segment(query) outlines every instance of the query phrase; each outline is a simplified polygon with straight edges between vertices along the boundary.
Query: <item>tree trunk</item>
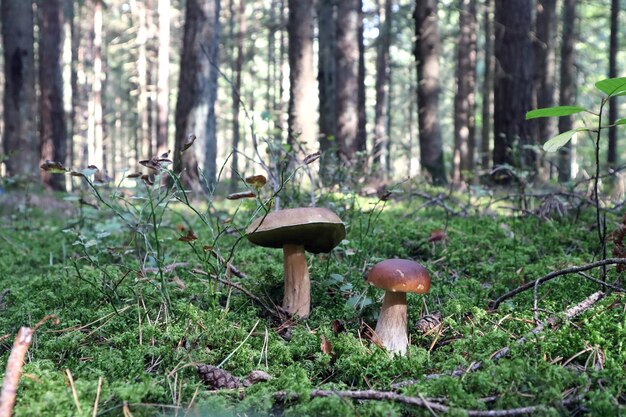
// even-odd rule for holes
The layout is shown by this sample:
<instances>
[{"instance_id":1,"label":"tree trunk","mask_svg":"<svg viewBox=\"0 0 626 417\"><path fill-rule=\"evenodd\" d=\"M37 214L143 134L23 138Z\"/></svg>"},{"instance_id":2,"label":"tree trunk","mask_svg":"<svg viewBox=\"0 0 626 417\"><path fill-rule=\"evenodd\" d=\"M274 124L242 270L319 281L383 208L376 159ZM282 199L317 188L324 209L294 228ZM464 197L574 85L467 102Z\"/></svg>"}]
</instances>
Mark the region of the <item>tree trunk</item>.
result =
<instances>
[{"instance_id":1,"label":"tree trunk","mask_svg":"<svg viewBox=\"0 0 626 417\"><path fill-rule=\"evenodd\" d=\"M611 0L610 25L610 34L609 57L608 77L613 78L617 77L618 70L617 65L617 56L619 49L618 34L619 36L619 16L620 0ZM608 133L608 147L607 160L609 168L614 168L618 162L617 141L617 134L618 130L614 127L610 127ZM609 102L608 123L611 124L617 120L618 116L617 112L618 108L618 104L615 97L612 97Z\"/></svg>"},{"instance_id":2,"label":"tree trunk","mask_svg":"<svg viewBox=\"0 0 626 417\"><path fill-rule=\"evenodd\" d=\"M359 0L340 0L337 5L336 34L336 138L339 156L343 163L354 165L356 161L356 153L358 149L357 138L359 117L358 112L358 65L359 57L358 34L358 12Z\"/></svg>"},{"instance_id":3,"label":"tree trunk","mask_svg":"<svg viewBox=\"0 0 626 417\"><path fill-rule=\"evenodd\" d=\"M459 184L466 179L464 172L473 172L475 167L475 113L476 63L476 25L476 7L475 0L460 0L459 33L457 47L457 89L454 101L454 147L453 170L453 182Z\"/></svg>"},{"instance_id":4,"label":"tree trunk","mask_svg":"<svg viewBox=\"0 0 626 417\"><path fill-rule=\"evenodd\" d=\"M211 64L209 58L213 54L214 37L218 36L215 24L219 15L218 10L219 1L211 0L188 0L186 4L184 32L183 38L177 103L175 113L175 127L174 168L176 172L184 171L183 180L188 185L194 185L196 189L200 184L198 166L204 167L205 149L215 145L214 136L210 137L207 128L209 117L209 107L213 106L210 95L210 82ZM196 134L197 140L194 146L183 153L183 148L189 134ZM214 180L206 171L208 181Z\"/></svg>"},{"instance_id":5,"label":"tree trunk","mask_svg":"<svg viewBox=\"0 0 626 417\"><path fill-rule=\"evenodd\" d=\"M231 172L230 193L235 192L239 181L239 171L238 164L239 156L240 126L239 119L241 79L243 63L244 41L244 37L247 31L245 13L245 0L239 0L238 18L239 20L236 41L236 57L233 68L233 83L231 95L232 115L233 119L232 124L233 135L232 144ZM231 0L231 18L234 19L234 0Z\"/></svg>"},{"instance_id":6,"label":"tree trunk","mask_svg":"<svg viewBox=\"0 0 626 417\"><path fill-rule=\"evenodd\" d=\"M555 28L557 27L556 10L556 0L538 0L536 6L535 38L534 42L535 64L535 74L536 108L544 108L554 106L555 85L555 70L556 66L555 59ZM555 135L556 125L556 120L553 118L541 118L536 120L536 123L539 145ZM543 167L543 163L539 164L540 175L544 180L547 179Z\"/></svg>"},{"instance_id":7,"label":"tree trunk","mask_svg":"<svg viewBox=\"0 0 626 417\"><path fill-rule=\"evenodd\" d=\"M168 150L169 88L170 34L170 0L158 0L158 46L157 69L156 116L156 139L157 153L159 155Z\"/></svg>"},{"instance_id":8,"label":"tree trunk","mask_svg":"<svg viewBox=\"0 0 626 417\"><path fill-rule=\"evenodd\" d=\"M144 1L136 0L131 1L132 12L137 21L137 29L135 41L137 52L136 68L137 108L137 113L139 124L137 128L139 136L140 150L140 159L150 159L153 155L153 151L151 145L151 139L149 129L148 86L148 67L147 46L148 38L147 15L149 12Z\"/></svg>"},{"instance_id":9,"label":"tree trunk","mask_svg":"<svg viewBox=\"0 0 626 417\"><path fill-rule=\"evenodd\" d=\"M357 109L358 119L356 141L356 149L363 154L365 153L367 147L366 122L366 99L365 76L365 56L364 35L363 18L364 20L363 5L363 0L358 0L357 25L358 50L359 54L358 63L358 88L357 101L358 111ZM366 163L367 159L362 155L363 161L360 163Z\"/></svg>"},{"instance_id":10,"label":"tree trunk","mask_svg":"<svg viewBox=\"0 0 626 417\"><path fill-rule=\"evenodd\" d=\"M438 114L439 100L439 63L438 63L440 44L437 19L437 0L416 0L414 15L416 27L416 39L415 56L417 64L418 90L418 108L419 130L420 156L421 166L427 170L435 184L447 184L443 154L441 133Z\"/></svg>"},{"instance_id":11,"label":"tree trunk","mask_svg":"<svg viewBox=\"0 0 626 417\"><path fill-rule=\"evenodd\" d=\"M559 105L573 105L575 96L575 78L576 80L574 54L576 38L575 31L576 9L576 0L564 0L563 6L561 54L559 98ZM571 141L559 150L559 171L558 178L560 182L566 182L570 180L572 175L572 152L573 150ZM571 130L573 126L573 116L565 116L559 118L559 122L558 126L560 132Z\"/></svg>"},{"instance_id":12,"label":"tree trunk","mask_svg":"<svg viewBox=\"0 0 626 417\"><path fill-rule=\"evenodd\" d=\"M320 175L322 180L326 185L331 182L333 167L338 149L335 139L336 125L336 37L335 14L335 0L318 0L318 30L319 36L318 69L319 109L319 119L320 149L322 153L320 160Z\"/></svg>"},{"instance_id":13,"label":"tree trunk","mask_svg":"<svg viewBox=\"0 0 626 417\"><path fill-rule=\"evenodd\" d=\"M32 3L28 0L3 0L1 6L4 61L4 73L5 83L3 103L4 111L4 132L3 143L6 171L9 176L22 175L39 179L40 142L38 137L36 124L37 104L35 88L34 43L33 26L34 17Z\"/></svg>"},{"instance_id":14,"label":"tree trunk","mask_svg":"<svg viewBox=\"0 0 626 417\"><path fill-rule=\"evenodd\" d=\"M490 141L492 121L491 112L493 85L494 62L493 51L493 24L492 19L493 5L492 0L485 0L484 9L483 25L484 35L484 67L483 82L481 90L482 97L481 116L482 121L481 132L481 167L484 171L490 167Z\"/></svg>"},{"instance_id":15,"label":"tree trunk","mask_svg":"<svg viewBox=\"0 0 626 417\"><path fill-rule=\"evenodd\" d=\"M313 67L313 32L314 0L289 0L288 5L289 11L287 29L289 44L288 42L289 77L290 83L288 131L288 142L292 148L302 146L309 147L316 142L317 134L315 111L315 79Z\"/></svg>"},{"instance_id":16,"label":"tree trunk","mask_svg":"<svg viewBox=\"0 0 626 417\"><path fill-rule=\"evenodd\" d=\"M43 161L50 160L66 164L66 145L67 131L65 120L63 97L62 56L61 52L63 43L64 19L63 0L49 0L41 3L38 10L39 16L39 74L40 96L39 109L40 123L41 152ZM65 175L54 175L42 170L42 179L44 183L56 190L65 190Z\"/></svg>"},{"instance_id":17,"label":"tree trunk","mask_svg":"<svg viewBox=\"0 0 626 417\"><path fill-rule=\"evenodd\" d=\"M385 151L389 151L386 147L388 136L386 129L386 108L387 93L389 89L389 56L391 24L392 0L384 0L379 3L379 28L378 45L376 63L376 69L375 90L376 94L374 126L374 144L372 152L373 156L374 171L381 175L387 172L387 168L382 163L385 159Z\"/></svg>"},{"instance_id":18,"label":"tree trunk","mask_svg":"<svg viewBox=\"0 0 626 417\"><path fill-rule=\"evenodd\" d=\"M91 88L91 96L89 100L88 132L87 135L88 159L88 165L94 165L104 172L106 171L104 156L103 131L102 96L102 80L104 76L102 69L102 53L101 55L103 26L102 15L102 0L92 0L93 10L93 42L92 46L93 66L93 80Z\"/></svg>"},{"instance_id":19,"label":"tree trunk","mask_svg":"<svg viewBox=\"0 0 626 417\"><path fill-rule=\"evenodd\" d=\"M206 140L203 169L205 178L210 188L213 187L217 179L217 121L215 113L215 104L217 100L219 57L219 46L221 30L220 19L219 19L221 4L221 0L214 0L214 7L215 11L212 23L211 21L213 33L208 43L209 49L208 53L211 66L209 78L208 103L208 116L206 120Z\"/></svg>"},{"instance_id":20,"label":"tree trunk","mask_svg":"<svg viewBox=\"0 0 626 417\"><path fill-rule=\"evenodd\" d=\"M529 148L535 144L532 133L532 125L525 120L525 114L532 106L533 80L533 52L531 38L531 0L495 0L495 56L499 66L495 77L494 94L494 165L510 165L514 167L534 170L536 157L534 149Z\"/></svg>"}]
</instances>

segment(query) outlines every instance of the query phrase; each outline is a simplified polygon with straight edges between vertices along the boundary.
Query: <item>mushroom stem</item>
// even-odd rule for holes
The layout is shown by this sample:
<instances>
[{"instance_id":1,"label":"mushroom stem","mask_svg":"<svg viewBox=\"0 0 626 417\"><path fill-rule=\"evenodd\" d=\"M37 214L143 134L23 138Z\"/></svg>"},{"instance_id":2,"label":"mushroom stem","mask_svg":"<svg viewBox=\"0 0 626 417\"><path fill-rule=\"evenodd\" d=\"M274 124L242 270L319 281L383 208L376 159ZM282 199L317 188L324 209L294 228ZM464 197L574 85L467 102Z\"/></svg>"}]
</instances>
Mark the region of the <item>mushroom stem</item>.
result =
<instances>
[{"instance_id":1,"label":"mushroom stem","mask_svg":"<svg viewBox=\"0 0 626 417\"><path fill-rule=\"evenodd\" d=\"M401 355L405 354L408 346L407 323L407 308L406 293L386 291L384 297L380 314L375 331L380 341L390 353L395 353Z\"/></svg>"},{"instance_id":2,"label":"mushroom stem","mask_svg":"<svg viewBox=\"0 0 626 417\"><path fill-rule=\"evenodd\" d=\"M303 318L308 317L310 312L310 280L304 245L286 244L283 246L284 262L284 281L285 279L284 289L283 308L292 315L297 315Z\"/></svg>"}]
</instances>

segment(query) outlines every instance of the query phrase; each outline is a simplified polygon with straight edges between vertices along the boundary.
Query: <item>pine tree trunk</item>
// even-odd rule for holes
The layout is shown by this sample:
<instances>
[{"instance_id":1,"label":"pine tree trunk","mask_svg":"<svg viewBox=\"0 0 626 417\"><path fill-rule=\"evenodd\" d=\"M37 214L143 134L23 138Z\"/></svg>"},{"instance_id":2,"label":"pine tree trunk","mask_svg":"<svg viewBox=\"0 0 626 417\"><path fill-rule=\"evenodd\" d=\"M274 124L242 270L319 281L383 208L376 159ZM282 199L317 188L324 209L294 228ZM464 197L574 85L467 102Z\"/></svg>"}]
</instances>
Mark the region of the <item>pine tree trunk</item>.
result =
<instances>
[{"instance_id":1,"label":"pine tree trunk","mask_svg":"<svg viewBox=\"0 0 626 417\"><path fill-rule=\"evenodd\" d=\"M386 172L387 168L380 164L386 159L384 154L388 137L388 133L386 130L386 106L387 94L389 87L389 58L390 40L392 0L385 0L380 2L379 7L379 30L377 55L376 64L376 74L375 87L376 95L374 125L374 135L373 158L374 170L380 175Z\"/></svg>"},{"instance_id":2,"label":"pine tree trunk","mask_svg":"<svg viewBox=\"0 0 626 417\"><path fill-rule=\"evenodd\" d=\"M147 46L148 38L147 15L148 11L147 6L143 1L135 0L131 2L133 13L137 20L137 29L135 42L137 50L136 72L137 76L137 114L139 123L138 130L140 146L140 159L150 159L153 153L151 146L151 140L149 131L148 86L148 69Z\"/></svg>"},{"instance_id":3,"label":"pine tree trunk","mask_svg":"<svg viewBox=\"0 0 626 417\"><path fill-rule=\"evenodd\" d=\"M437 19L437 0L417 0L414 15L416 27L416 39L415 56L417 64L418 88L418 110L420 154L421 166L427 170L435 184L446 184L447 181L443 155L442 142L438 111L439 103L439 55L440 43Z\"/></svg>"},{"instance_id":4,"label":"pine tree trunk","mask_svg":"<svg viewBox=\"0 0 626 417\"><path fill-rule=\"evenodd\" d=\"M476 62L477 49L476 44L476 7L475 0L460 0L459 9L460 13L459 24L459 33L457 47L457 90L454 101L454 146L453 169L453 183L458 184L467 179L464 178L465 172L473 172L475 165L474 155L475 151L475 114Z\"/></svg>"},{"instance_id":5,"label":"pine tree trunk","mask_svg":"<svg viewBox=\"0 0 626 417\"><path fill-rule=\"evenodd\" d=\"M102 98L102 80L104 76L102 70L102 39L103 31L102 0L93 0L93 42L92 46L93 66L93 81L91 87L91 97L89 101L88 130L87 136L88 160L88 165L94 165L104 173L107 169L104 158Z\"/></svg>"},{"instance_id":6,"label":"pine tree trunk","mask_svg":"<svg viewBox=\"0 0 626 417\"><path fill-rule=\"evenodd\" d=\"M240 127L239 119L240 103L241 77L243 64L244 42L244 37L246 33L245 0L239 0L238 17L238 27L236 39L236 57L233 69L233 82L231 98L232 112L232 129L233 133L232 146L230 191L235 193L239 180L239 157ZM231 18L234 20L235 15L234 10L234 0L231 0Z\"/></svg>"},{"instance_id":7,"label":"pine tree trunk","mask_svg":"<svg viewBox=\"0 0 626 417\"><path fill-rule=\"evenodd\" d=\"M555 57L555 28L557 27L556 10L556 0L538 0L536 6L535 41L534 40L535 66L536 108L554 107L555 83L555 72L556 68ZM553 118L540 118L536 122L539 145L555 135L556 127L556 120ZM543 180L547 179L543 168L543 164L539 164L540 174Z\"/></svg>"},{"instance_id":8,"label":"pine tree trunk","mask_svg":"<svg viewBox=\"0 0 626 417\"><path fill-rule=\"evenodd\" d=\"M65 122L65 116L63 99L62 54L64 23L63 0L48 0L41 3L38 10L39 16L39 74L40 96L39 106L40 124L41 151L43 160L50 160L66 164L66 149L67 128ZM42 170L42 179L44 183L56 190L65 190L65 176L51 174Z\"/></svg>"},{"instance_id":9,"label":"pine tree trunk","mask_svg":"<svg viewBox=\"0 0 626 417\"><path fill-rule=\"evenodd\" d=\"M168 150L169 102L169 85L170 37L170 0L158 0L158 35L157 80L156 105L156 139L157 153L159 155Z\"/></svg>"},{"instance_id":10,"label":"pine tree trunk","mask_svg":"<svg viewBox=\"0 0 626 417\"><path fill-rule=\"evenodd\" d=\"M5 85L3 102L4 112L4 134L2 142L4 148L6 171L9 176L23 175L33 178L39 178L40 147L36 124L37 104L35 88L34 45L33 23L34 19L32 2L28 0L3 0L1 3Z\"/></svg>"},{"instance_id":11,"label":"pine tree trunk","mask_svg":"<svg viewBox=\"0 0 626 417\"><path fill-rule=\"evenodd\" d=\"M535 144L533 138L532 125L525 120L525 114L532 106L533 82L533 52L531 38L531 0L495 0L495 56L498 63L498 71L495 77L494 94L494 165L508 165L533 171L536 158L535 151L530 147ZM507 175L502 181L510 179Z\"/></svg>"},{"instance_id":12,"label":"pine tree trunk","mask_svg":"<svg viewBox=\"0 0 626 417\"><path fill-rule=\"evenodd\" d=\"M183 181L188 185L192 185L197 189L200 185L198 166L205 167L206 150L215 145L214 139L207 130L207 122L209 118L209 107L213 106L210 83L211 65L209 57L215 52L213 47L216 43L213 39L218 35L215 23L219 15L217 6L220 1L210 0L188 0L186 4L184 32L183 38L177 101L175 113L175 124L176 128L174 154L174 169L177 173L184 169ZM183 154L183 148L189 134L196 134L197 142ZM209 172L204 171L208 181L214 181Z\"/></svg>"},{"instance_id":13,"label":"pine tree trunk","mask_svg":"<svg viewBox=\"0 0 626 417\"><path fill-rule=\"evenodd\" d=\"M608 77L613 78L617 77L618 70L617 65L617 56L619 49L619 18L620 0L611 0L610 25L609 65L608 72ZM618 162L617 141L617 135L618 131L616 127L610 127L608 133L608 147L607 160L609 168L614 168ZM610 124L614 123L618 117L618 104L615 97L611 97L609 104L608 118L607 122Z\"/></svg>"},{"instance_id":14,"label":"pine tree trunk","mask_svg":"<svg viewBox=\"0 0 626 417\"><path fill-rule=\"evenodd\" d=\"M486 171L490 165L490 142L492 121L491 112L493 85L494 62L493 51L493 24L492 19L493 5L492 0L485 0L484 9L483 25L484 37L484 68L483 81L481 90L482 100L481 117L482 121L481 130L481 168Z\"/></svg>"},{"instance_id":15,"label":"pine tree trunk","mask_svg":"<svg viewBox=\"0 0 626 417\"><path fill-rule=\"evenodd\" d=\"M352 165L356 162L358 123L359 119L358 110L358 65L359 57L358 34L358 10L359 0L340 0L337 5L336 34L336 133L335 138L337 142L339 156L345 164Z\"/></svg>"},{"instance_id":16,"label":"pine tree trunk","mask_svg":"<svg viewBox=\"0 0 626 417\"><path fill-rule=\"evenodd\" d=\"M365 153L367 147L366 124L366 99L365 76L365 56L364 33L363 18L364 20L363 5L363 0L358 0L357 25L357 33L359 57L358 60L358 88L357 101L358 111L357 109L358 119L356 141L356 149L363 154ZM364 161L360 161L360 163L366 163L367 159L363 157Z\"/></svg>"},{"instance_id":17,"label":"pine tree trunk","mask_svg":"<svg viewBox=\"0 0 626 417\"><path fill-rule=\"evenodd\" d=\"M560 77L559 100L559 105L573 105L575 96L575 59L574 55L576 39L575 31L576 9L576 0L564 0L562 21L563 21L562 31ZM558 178L560 182L566 182L570 180L572 175L572 155L573 149L571 141L559 150L559 171ZM565 116L559 118L559 122L558 127L560 132L571 130L573 126L573 116Z\"/></svg>"},{"instance_id":18,"label":"pine tree trunk","mask_svg":"<svg viewBox=\"0 0 626 417\"><path fill-rule=\"evenodd\" d=\"M289 0L288 4L289 12L287 30L289 42L288 47L288 54L290 73L290 85L288 131L288 143L294 148L296 140L301 144L306 143L308 147L316 142L317 134L315 111L316 106L315 87L316 82L313 67L313 30L314 0Z\"/></svg>"}]
</instances>

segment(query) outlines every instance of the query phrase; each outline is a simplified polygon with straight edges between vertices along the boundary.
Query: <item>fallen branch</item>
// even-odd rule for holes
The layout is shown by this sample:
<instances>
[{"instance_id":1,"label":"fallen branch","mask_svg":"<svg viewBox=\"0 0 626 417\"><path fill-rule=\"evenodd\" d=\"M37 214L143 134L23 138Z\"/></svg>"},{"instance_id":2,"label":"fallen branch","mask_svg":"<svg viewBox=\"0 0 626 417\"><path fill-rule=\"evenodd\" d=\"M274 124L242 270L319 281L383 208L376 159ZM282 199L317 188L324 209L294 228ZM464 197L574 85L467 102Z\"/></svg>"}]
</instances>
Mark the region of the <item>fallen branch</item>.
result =
<instances>
[{"instance_id":1,"label":"fallen branch","mask_svg":"<svg viewBox=\"0 0 626 417\"><path fill-rule=\"evenodd\" d=\"M451 407L433 401L423 397L414 397L403 395L393 392L370 390L340 391L329 390L314 390L309 393L310 397L332 397L347 398L359 400L369 400L390 401L425 408L431 411L446 413L450 411ZM536 412L545 411L550 407L545 405L536 405L534 406L522 407L510 409L496 410L463 410L466 415L472 417L489 417L512 416L536 413ZM299 395L282 391L274 393L275 400L283 402L284 401L297 400ZM554 406L563 406L572 404L580 401L581 397L576 396L559 402Z\"/></svg>"},{"instance_id":2,"label":"fallen branch","mask_svg":"<svg viewBox=\"0 0 626 417\"><path fill-rule=\"evenodd\" d=\"M601 291L594 293L579 303L564 311L563 315L566 320L570 320L574 318L590 308L603 298L605 293ZM482 368L484 362L478 361L471 364L468 368L460 369L448 373L432 374L426 375L424 379L435 379L447 376L460 377L470 372L474 372ZM546 327L555 325L558 321L558 317L552 317L545 322L539 324L526 335L516 340L516 344L522 344L528 341L529 337L537 334L543 331ZM507 346L500 349L491 355L490 360L496 361L506 356L510 351L510 347ZM391 385L392 388L396 389L419 383L421 381L415 380L406 380Z\"/></svg>"},{"instance_id":3,"label":"fallen branch","mask_svg":"<svg viewBox=\"0 0 626 417\"><path fill-rule=\"evenodd\" d=\"M18 385L22 370L25 356L32 341L32 338L37 329L47 321L53 319L56 325L59 321L55 315L48 315L38 322L34 328L25 327L21 327L18 332L7 363L2 389L0 393L0 417L10 417L15 403Z\"/></svg>"},{"instance_id":4,"label":"fallen branch","mask_svg":"<svg viewBox=\"0 0 626 417\"><path fill-rule=\"evenodd\" d=\"M34 332L31 328L25 327L21 327L18 332L6 366L5 376L0 397L0 417L10 417L14 406L20 377L22 373L24 358L31 343Z\"/></svg>"},{"instance_id":5,"label":"fallen branch","mask_svg":"<svg viewBox=\"0 0 626 417\"><path fill-rule=\"evenodd\" d=\"M489 310L496 310L502 302L518 294L544 282L548 281L560 276L572 273L577 273L603 266L615 264L622 264L626 265L626 258L609 258L607 259L580 266L575 266L552 272L536 280L531 281L504 294L490 303Z\"/></svg>"}]
</instances>

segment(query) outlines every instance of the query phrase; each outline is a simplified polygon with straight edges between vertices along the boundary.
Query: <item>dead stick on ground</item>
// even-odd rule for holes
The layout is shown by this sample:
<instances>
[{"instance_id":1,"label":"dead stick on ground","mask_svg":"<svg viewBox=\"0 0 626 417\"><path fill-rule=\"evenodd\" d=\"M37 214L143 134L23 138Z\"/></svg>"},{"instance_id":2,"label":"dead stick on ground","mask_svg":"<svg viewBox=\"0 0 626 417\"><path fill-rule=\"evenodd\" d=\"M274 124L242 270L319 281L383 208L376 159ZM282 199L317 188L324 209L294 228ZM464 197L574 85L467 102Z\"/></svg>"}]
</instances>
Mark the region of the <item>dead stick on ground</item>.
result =
<instances>
[{"instance_id":1,"label":"dead stick on ground","mask_svg":"<svg viewBox=\"0 0 626 417\"><path fill-rule=\"evenodd\" d=\"M450 411L451 407L438 403L423 397L412 397L390 392L370 390L355 391L314 390L310 392L310 397L331 397L348 398L362 400L380 400L389 401L426 408L432 411L436 411L446 413ZM471 417L492 417L511 416L529 414L547 410L550 406L542 405L532 406L500 410L464 410L465 414ZM298 400L298 395L281 391L274 394L274 398L278 401ZM559 402L558 405L565 406L580 401L580 396L575 396Z\"/></svg>"},{"instance_id":2,"label":"dead stick on ground","mask_svg":"<svg viewBox=\"0 0 626 417\"><path fill-rule=\"evenodd\" d=\"M496 310L502 302L522 292L534 287L534 286L563 275L580 272L603 266L614 264L626 264L626 258L610 258L581 266L575 266L552 272L534 281L531 281L501 296L494 301L490 303L489 310Z\"/></svg>"},{"instance_id":3,"label":"dead stick on ground","mask_svg":"<svg viewBox=\"0 0 626 417\"><path fill-rule=\"evenodd\" d=\"M20 327L8 360L2 390L0 393L0 417L10 417L16 400L17 389L22 371L25 356L31 343L34 331L27 327Z\"/></svg>"},{"instance_id":4,"label":"dead stick on ground","mask_svg":"<svg viewBox=\"0 0 626 417\"><path fill-rule=\"evenodd\" d=\"M605 293L601 291L594 293L579 303L564 311L563 315L565 319L570 320L579 315L590 308L603 298ZM473 372L479 370L484 363L480 362L473 362L468 368L453 371L449 373L433 374L426 375L424 379L437 379L445 376L460 377L469 372ZM534 328L526 335L516 340L516 343L521 344L527 342L530 336L539 334L548 326L555 325L558 319L556 317L552 317L545 322L538 325ZM510 351L510 347L507 346L495 352L490 358L492 361L496 361L506 356ZM396 389L419 383L419 380L408 380L392 384L392 388Z\"/></svg>"},{"instance_id":5,"label":"dead stick on ground","mask_svg":"<svg viewBox=\"0 0 626 417\"><path fill-rule=\"evenodd\" d=\"M38 322L34 328L25 327L21 327L18 332L7 363L2 389L0 393L0 417L10 417L15 403L18 385L22 370L25 356L32 341L32 338L36 330L48 320L53 320L55 324L58 324L58 318L54 315L48 315Z\"/></svg>"}]
</instances>

